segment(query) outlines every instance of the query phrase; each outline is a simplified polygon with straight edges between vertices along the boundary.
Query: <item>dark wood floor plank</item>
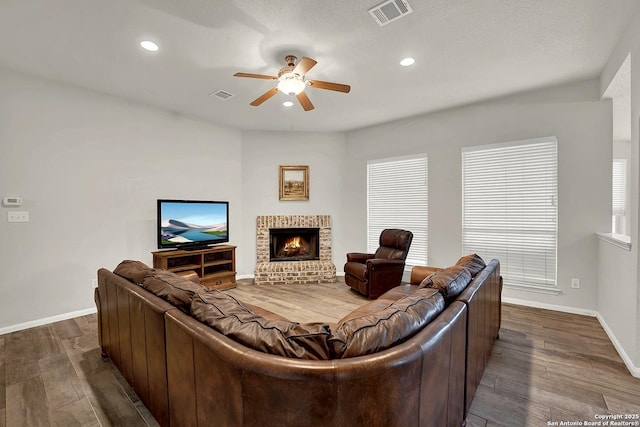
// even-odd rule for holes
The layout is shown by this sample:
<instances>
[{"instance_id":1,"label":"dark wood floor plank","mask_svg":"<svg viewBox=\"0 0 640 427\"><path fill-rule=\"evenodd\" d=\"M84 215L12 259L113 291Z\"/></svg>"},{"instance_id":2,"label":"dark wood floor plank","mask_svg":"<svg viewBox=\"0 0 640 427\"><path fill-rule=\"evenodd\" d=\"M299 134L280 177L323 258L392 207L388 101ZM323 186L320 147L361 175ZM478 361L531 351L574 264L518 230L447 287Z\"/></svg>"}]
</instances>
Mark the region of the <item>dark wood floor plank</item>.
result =
<instances>
[{"instance_id":1,"label":"dark wood floor plank","mask_svg":"<svg viewBox=\"0 0 640 427\"><path fill-rule=\"evenodd\" d=\"M60 339L55 332L52 325L46 325L39 327L33 329L33 340L36 353L35 358L39 360L59 355L65 353Z\"/></svg>"},{"instance_id":2,"label":"dark wood floor plank","mask_svg":"<svg viewBox=\"0 0 640 427\"><path fill-rule=\"evenodd\" d=\"M511 396L518 396L546 407L562 409L571 412L585 415L589 419L606 409L606 405L602 396L596 396L594 400L598 405L597 407L585 402L583 398L577 392L570 396L558 387L550 387L541 382L530 381L529 383L521 383L509 378L497 377L495 385L495 389Z\"/></svg>"},{"instance_id":3,"label":"dark wood floor plank","mask_svg":"<svg viewBox=\"0 0 640 427\"><path fill-rule=\"evenodd\" d=\"M640 402L640 394L619 387L614 383L610 383L607 378L602 376L598 377L593 377L581 376L577 373L569 374L552 371L549 372L549 378L555 381L566 383L595 392L602 393L605 398L608 396L623 400L634 402ZM640 379L635 379L639 381Z\"/></svg>"},{"instance_id":4,"label":"dark wood floor plank","mask_svg":"<svg viewBox=\"0 0 640 427\"><path fill-rule=\"evenodd\" d=\"M4 410L6 407L6 348L5 344L6 340L6 335L0 335L0 427L2 427L4 422Z\"/></svg>"},{"instance_id":5,"label":"dark wood floor plank","mask_svg":"<svg viewBox=\"0 0 640 427\"><path fill-rule=\"evenodd\" d=\"M466 422L466 427L487 427L487 420L481 418L475 415L471 414L467 417Z\"/></svg>"},{"instance_id":6,"label":"dark wood floor plank","mask_svg":"<svg viewBox=\"0 0 640 427\"><path fill-rule=\"evenodd\" d=\"M148 426L144 421L127 395L122 389L113 374L110 370L105 370L86 379L87 385L85 391L101 425L105 426L122 427Z\"/></svg>"},{"instance_id":7,"label":"dark wood floor plank","mask_svg":"<svg viewBox=\"0 0 640 427\"><path fill-rule=\"evenodd\" d=\"M577 422L591 421L595 422L597 420L592 416L587 416L581 413L576 413L563 409L552 407L551 410L551 421L559 423L564 422L564 425L576 425Z\"/></svg>"},{"instance_id":8,"label":"dark wood floor plank","mask_svg":"<svg viewBox=\"0 0 640 427\"><path fill-rule=\"evenodd\" d=\"M38 361L36 360L29 360L26 356L24 361L12 358L6 362L6 374L5 379L7 386L25 381L28 379L39 377L40 373Z\"/></svg>"},{"instance_id":9,"label":"dark wood floor plank","mask_svg":"<svg viewBox=\"0 0 640 427\"><path fill-rule=\"evenodd\" d=\"M612 396L605 395L604 398L610 413L619 414L640 414L640 400L632 398L631 396L626 396L630 398L619 398Z\"/></svg>"},{"instance_id":10,"label":"dark wood floor plank","mask_svg":"<svg viewBox=\"0 0 640 427\"><path fill-rule=\"evenodd\" d=\"M534 360L514 357L504 354L492 354L492 360L494 358L500 369L511 370L512 375L522 375L526 377L533 375L545 377L547 373L547 369L545 364ZM492 364L490 362L486 369L491 369Z\"/></svg>"},{"instance_id":11,"label":"dark wood floor plank","mask_svg":"<svg viewBox=\"0 0 640 427\"><path fill-rule=\"evenodd\" d=\"M569 357L575 354L586 357L591 360L599 360L606 359L606 363L621 361L620 357L613 346L609 342L607 346L600 343L596 343L590 344L586 342L582 345L578 344L570 346L548 341L544 343L544 349L563 352Z\"/></svg>"},{"instance_id":12,"label":"dark wood floor plank","mask_svg":"<svg viewBox=\"0 0 640 427\"><path fill-rule=\"evenodd\" d=\"M39 361L42 379L47 397L48 405L49 409L58 409L76 402L85 398L81 383L68 357L64 354L45 359Z\"/></svg>"},{"instance_id":13,"label":"dark wood floor plank","mask_svg":"<svg viewBox=\"0 0 640 427\"><path fill-rule=\"evenodd\" d=\"M5 342L6 350L6 360L20 360L24 362L37 360L37 355L33 338L33 328L15 332L8 335Z\"/></svg>"},{"instance_id":14,"label":"dark wood floor plank","mask_svg":"<svg viewBox=\"0 0 640 427\"><path fill-rule=\"evenodd\" d=\"M10 426L47 427L51 425L48 414L46 395L40 376L31 378L19 383L8 385L7 391L6 424Z\"/></svg>"},{"instance_id":15,"label":"dark wood floor plank","mask_svg":"<svg viewBox=\"0 0 640 427\"><path fill-rule=\"evenodd\" d=\"M541 348L533 348L527 351L515 350L511 348L505 348L502 352L502 357L515 359L546 367L553 366L557 366L561 367L565 365L572 369L589 369L592 367L591 362L588 357L575 353L571 357L567 357L567 352L554 351Z\"/></svg>"},{"instance_id":16,"label":"dark wood floor plank","mask_svg":"<svg viewBox=\"0 0 640 427\"><path fill-rule=\"evenodd\" d=\"M52 328L53 327L58 337L63 340L82 336L84 333L80 327L77 320L83 319L81 317L74 319L69 319L52 324Z\"/></svg>"},{"instance_id":17,"label":"dark wood floor plank","mask_svg":"<svg viewBox=\"0 0 640 427\"><path fill-rule=\"evenodd\" d=\"M572 368L567 365L556 365L552 366L548 366L548 373L571 378L579 382L586 383L590 383L596 388L601 387L604 391L612 387L616 390L625 394L632 394L636 396L640 399L640 380L629 375L604 373L600 370Z\"/></svg>"},{"instance_id":18,"label":"dark wood floor plank","mask_svg":"<svg viewBox=\"0 0 640 427\"><path fill-rule=\"evenodd\" d=\"M0 427L6 427L6 344L6 335L0 335Z\"/></svg>"},{"instance_id":19,"label":"dark wood floor plank","mask_svg":"<svg viewBox=\"0 0 640 427\"><path fill-rule=\"evenodd\" d=\"M100 424L95 414L87 397L86 396L81 399L67 405L54 410L50 410L48 415L52 425L54 426L77 427L99 427Z\"/></svg>"},{"instance_id":20,"label":"dark wood floor plank","mask_svg":"<svg viewBox=\"0 0 640 427\"><path fill-rule=\"evenodd\" d=\"M160 427L160 426L152 415L142 402L138 400L134 405L141 417L149 427Z\"/></svg>"},{"instance_id":21,"label":"dark wood floor plank","mask_svg":"<svg viewBox=\"0 0 640 427\"><path fill-rule=\"evenodd\" d=\"M493 356L485 372L485 376L495 374L494 386L498 389L503 388L523 397L530 396L530 389L536 389L554 394L583 404L602 409L606 409L606 404L602 393L589 390L570 383L561 382L553 380L541 375L535 375L522 371L516 371L509 369L505 369L498 359ZM561 398L558 404L563 404Z\"/></svg>"},{"instance_id":22,"label":"dark wood floor plank","mask_svg":"<svg viewBox=\"0 0 640 427\"><path fill-rule=\"evenodd\" d=\"M528 399L504 393L496 389L480 385L477 390L474 399L470 408L470 413L488 421L487 425L497 425L514 427L537 426L544 426L550 419L550 410L547 406L536 403Z\"/></svg>"}]
</instances>

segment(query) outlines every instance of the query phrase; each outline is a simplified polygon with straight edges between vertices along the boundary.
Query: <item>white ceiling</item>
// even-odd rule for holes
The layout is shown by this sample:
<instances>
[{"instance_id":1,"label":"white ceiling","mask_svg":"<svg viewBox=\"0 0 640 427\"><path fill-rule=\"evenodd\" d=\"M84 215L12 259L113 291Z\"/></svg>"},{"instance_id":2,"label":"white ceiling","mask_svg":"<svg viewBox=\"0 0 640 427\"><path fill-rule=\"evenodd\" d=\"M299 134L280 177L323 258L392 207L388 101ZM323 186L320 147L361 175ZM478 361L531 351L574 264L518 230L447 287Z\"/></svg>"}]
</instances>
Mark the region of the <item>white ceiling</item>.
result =
<instances>
[{"instance_id":1,"label":"white ceiling","mask_svg":"<svg viewBox=\"0 0 640 427\"><path fill-rule=\"evenodd\" d=\"M381 28L367 12L380 0L231 0L0 0L0 66L164 108L171 111L242 129L313 131L346 131L417 114L426 113L517 92L598 76L640 0L408 0L414 12ZM319 63L307 74L307 78L349 84L352 88L349 94L310 88L306 90L316 109L305 113L297 103L289 109L282 106L285 94L278 94L257 108L248 104L273 86L273 81L232 77L236 71L273 75L284 65L283 56L290 54L315 58ZM149 54L137 45L143 39L154 40L161 51ZM224 102L208 94L220 89L236 95ZM397 64L405 56L415 57L416 65L406 68Z\"/></svg>"}]
</instances>

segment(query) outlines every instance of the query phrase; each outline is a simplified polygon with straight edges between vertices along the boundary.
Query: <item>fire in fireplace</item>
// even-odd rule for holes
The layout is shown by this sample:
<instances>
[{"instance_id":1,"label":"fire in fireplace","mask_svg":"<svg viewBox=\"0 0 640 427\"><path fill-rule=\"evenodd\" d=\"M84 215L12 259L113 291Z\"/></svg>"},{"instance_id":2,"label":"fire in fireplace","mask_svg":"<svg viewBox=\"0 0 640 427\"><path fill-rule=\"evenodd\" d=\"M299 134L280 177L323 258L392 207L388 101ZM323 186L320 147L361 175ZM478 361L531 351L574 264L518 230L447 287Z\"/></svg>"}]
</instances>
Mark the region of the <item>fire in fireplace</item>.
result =
<instances>
[{"instance_id":1,"label":"fire in fireplace","mask_svg":"<svg viewBox=\"0 0 640 427\"><path fill-rule=\"evenodd\" d=\"M269 230L270 240L270 261L298 261L319 260L319 228L273 228Z\"/></svg>"}]
</instances>

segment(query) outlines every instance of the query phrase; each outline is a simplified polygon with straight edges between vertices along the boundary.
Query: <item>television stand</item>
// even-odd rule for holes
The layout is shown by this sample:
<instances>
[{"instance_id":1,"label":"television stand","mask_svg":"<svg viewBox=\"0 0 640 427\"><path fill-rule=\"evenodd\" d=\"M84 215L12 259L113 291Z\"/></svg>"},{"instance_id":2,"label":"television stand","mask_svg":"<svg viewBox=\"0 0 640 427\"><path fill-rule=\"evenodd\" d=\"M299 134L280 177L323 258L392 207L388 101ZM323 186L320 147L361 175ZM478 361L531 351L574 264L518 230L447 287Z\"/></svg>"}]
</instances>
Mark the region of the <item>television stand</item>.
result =
<instances>
[{"instance_id":1,"label":"television stand","mask_svg":"<svg viewBox=\"0 0 640 427\"><path fill-rule=\"evenodd\" d=\"M202 250L207 249L210 247L207 245L185 245L183 246L178 246L177 248L178 250L191 251Z\"/></svg>"},{"instance_id":2,"label":"television stand","mask_svg":"<svg viewBox=\"0 0 640 427\"><path fill-rule=\"evenodd\" d=\"M219 245L198 249L163 251L158 251L152 252L153 258L153 267L174 272L180 272L193 271L199 276L201 284L207 288L222 290L236 287L235 246L227 245Z\"/></svg>"}]
</instances>

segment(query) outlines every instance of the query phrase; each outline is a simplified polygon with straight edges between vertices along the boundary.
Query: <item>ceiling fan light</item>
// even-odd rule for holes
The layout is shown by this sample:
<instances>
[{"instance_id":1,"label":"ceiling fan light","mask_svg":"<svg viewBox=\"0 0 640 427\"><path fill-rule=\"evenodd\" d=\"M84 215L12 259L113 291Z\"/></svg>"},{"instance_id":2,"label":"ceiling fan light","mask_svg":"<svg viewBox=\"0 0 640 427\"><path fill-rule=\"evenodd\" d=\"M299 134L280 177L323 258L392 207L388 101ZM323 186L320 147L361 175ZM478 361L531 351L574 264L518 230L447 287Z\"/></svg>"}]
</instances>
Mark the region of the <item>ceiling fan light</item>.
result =
<instances>
[{"instance_id":1,"label":"ceiling fan light","mask_svg":"<svg viewBox=\"0 0 640 427\"><path fill-rule=\"evenodd\" d=\"M285 101L281 104L284 106L287 107L291 107L295 104L291 101Z\"/></svg>"},{"instance_id":2,"label":"ceiling fan light","mask_svg":"<svg viewBox=\"0 0 640 427\"><path fill-rule=\"evenodd\" d=\"M281 76L277 86L278 90L288 95L296 95L303 91L306 86L305 82L300 76L293 74L290 74Z\"/></svg>"},{"instance_id":3,"label":"ceiling fan light","mask_svg":"<svg viewBox=\"0 0 640 427\"><path fill-rule=\"evenodd\" d=\"M140 46L144 49L151 52L155 52L159 50L159 48L157 44L153 42L148 40L145 40L140 42Z\"/></svg>"},{"instance_id":4,"label":"ceiling fan light","mask_svg":"<svg viewBox=\"0 0 640 427\"><path fill-rule=\"evenodd\" d=\"M414 58L408 57L400 61L400 65L405 67L413 65L415 62Z\"/></svg>"}]
</instances>

